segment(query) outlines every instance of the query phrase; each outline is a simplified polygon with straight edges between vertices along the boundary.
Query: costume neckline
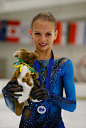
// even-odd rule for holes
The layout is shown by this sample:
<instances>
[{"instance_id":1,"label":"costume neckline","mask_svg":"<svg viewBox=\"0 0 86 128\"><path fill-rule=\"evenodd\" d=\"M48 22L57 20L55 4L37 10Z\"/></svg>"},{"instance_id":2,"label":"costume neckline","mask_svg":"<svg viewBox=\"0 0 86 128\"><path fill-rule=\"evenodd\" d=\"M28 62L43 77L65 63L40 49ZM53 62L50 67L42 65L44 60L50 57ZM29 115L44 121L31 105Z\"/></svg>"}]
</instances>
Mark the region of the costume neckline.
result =
<instances>
[{"instance_id":1,"label":"costume neckline","mask_svg":"<svg viewBox=\"0 0 86 128\"><path fill-rule=\"evenodd\" d=\"M48 60L37 60L40 61L49 61L51 59L46 59ZM53 59L56 60L63 58L64 57L60 57L60 58Z\"/></svg>"}]
</instances>

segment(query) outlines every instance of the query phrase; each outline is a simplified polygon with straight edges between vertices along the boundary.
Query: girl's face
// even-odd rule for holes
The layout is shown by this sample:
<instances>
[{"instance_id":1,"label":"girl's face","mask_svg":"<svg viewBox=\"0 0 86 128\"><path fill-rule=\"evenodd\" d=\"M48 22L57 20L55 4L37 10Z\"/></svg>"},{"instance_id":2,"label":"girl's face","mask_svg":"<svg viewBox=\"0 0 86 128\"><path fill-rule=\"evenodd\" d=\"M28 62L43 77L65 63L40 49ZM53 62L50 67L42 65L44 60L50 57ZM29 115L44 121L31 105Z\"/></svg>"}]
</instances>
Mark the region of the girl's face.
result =
<instances>
[{"instance_id":1,"label":"girl's face","mask_svg":"<svg viewBox=\"0 0 86 128\"><path fill-rule=\"evenodd\" d=\"M34 20L33 27L33 32L31 29L30 32L31 36L36 47L36 49L44 51L43 50L51 49L52 45L53 45L53 41L56 39L57 35L57 30L55 33L55 27L53 22L42 20L44 19L39 19L35 21Z\"/></svg>"}]
</instances>

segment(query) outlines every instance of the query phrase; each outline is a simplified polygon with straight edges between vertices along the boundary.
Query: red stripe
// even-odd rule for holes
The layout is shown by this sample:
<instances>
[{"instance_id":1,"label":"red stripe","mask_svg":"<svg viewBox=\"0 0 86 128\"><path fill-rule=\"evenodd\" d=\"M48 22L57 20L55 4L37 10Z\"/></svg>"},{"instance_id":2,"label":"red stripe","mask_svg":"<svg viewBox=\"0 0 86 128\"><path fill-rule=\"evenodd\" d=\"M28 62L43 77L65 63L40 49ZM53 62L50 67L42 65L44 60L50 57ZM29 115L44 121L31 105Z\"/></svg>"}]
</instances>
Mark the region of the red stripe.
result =
<instances>
[{"instance_id":1,"label":"red stripe","mask_svg":"<svg viewBox=\"0 0 86 128\"><path fill-rule=\"evenodd\" d=\"M7 41L16 43L19 42L19 38L7 37L6 40Z\"/></svg>"},{"instance_id":2,"label":"red stripe","mask_svg":"<svg viewBox=\"0 0 86 128\"><path fill-rule=\"evenodd\" d=\"M7 21L7 25L20 25L20 21Z\"/></svg>"},{"instance_id":3,"label":"red stripe","mask_svg":"<svg viewBox=\"0 0 86 128\"><path fill-rule=\"evenodd\" d=\"M76 29L76 23L70 23L69 32L69 37L68 41L70 44L74 44L75 42Z\"/></svg>"},{"instance_id":4,"label":"red stripe","mask_svg":"<svg viewBox=\"0 0 86 128\"><path fill-rule=\"evenodd\" d=\"M61 43L61 39L62 27L62 23L61 22L57 22L57 28L56 29L58 30L58 34L56 40L55 39L54 44L60 44Z\"/></svg>"}]
</instances>

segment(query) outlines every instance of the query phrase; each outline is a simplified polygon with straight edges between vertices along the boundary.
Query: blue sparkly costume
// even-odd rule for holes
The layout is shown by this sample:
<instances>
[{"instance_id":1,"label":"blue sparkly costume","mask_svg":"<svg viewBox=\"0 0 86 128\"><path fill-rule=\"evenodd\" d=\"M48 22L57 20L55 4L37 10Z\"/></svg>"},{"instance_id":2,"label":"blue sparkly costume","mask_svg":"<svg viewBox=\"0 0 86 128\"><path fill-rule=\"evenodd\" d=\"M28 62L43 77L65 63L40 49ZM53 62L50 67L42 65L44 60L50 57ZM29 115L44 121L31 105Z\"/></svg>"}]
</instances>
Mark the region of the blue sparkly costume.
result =
<instances>
[{"instance_id":1,"label":"blue sparkly costume","mask_svg":"<svg viewBox=\"0 0 86 128\"><path fill-rule=\"evenodd\" d=\"M41 102L38 102L36 103L29 100L28 101L28 106L24 106L23 112L22 113L21 120L19 128L65 128L61 115L61 109L63 109L72 112L76 109L76 95L74 81L74 71L72 63L70 59L67 59L67 61L63 62L66 58L61 58L57 59L54 59L51 75L51 79L50 80L48 93L49 95L49 99ZM41 84L45 87L46 76L49 62L49 60L38 60L39 68L40 68ZM5 99L6 104L9 108L10 109L14 112L15 112L14 100L6 95L4 93L4 87L2 91ZM37 109L41 104L46 108L46 112L43 114L39 114L37 111ZM25 111L29 108L31 112L31 116L29 117L28 118L25 114ZM63 97L63 88L65 91L66 97Z\"/></svg>"}]
</instances>

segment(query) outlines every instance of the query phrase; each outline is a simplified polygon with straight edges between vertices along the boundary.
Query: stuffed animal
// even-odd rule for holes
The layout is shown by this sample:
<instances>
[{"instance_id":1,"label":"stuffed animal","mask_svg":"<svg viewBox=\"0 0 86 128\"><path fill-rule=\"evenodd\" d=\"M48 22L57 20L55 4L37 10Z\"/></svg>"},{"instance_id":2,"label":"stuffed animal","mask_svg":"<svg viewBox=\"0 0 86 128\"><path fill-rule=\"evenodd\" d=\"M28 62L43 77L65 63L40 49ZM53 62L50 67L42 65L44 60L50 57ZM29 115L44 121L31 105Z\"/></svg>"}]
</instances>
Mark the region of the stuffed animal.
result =
<instances>
[{"instance_id":1,"label":"stuffed animal","mask_svg":"<svg viewBox=\"0 0 86 128\"><path fill-rule=\"evenodd\" d=\"M17 99L14 99L15 107L15 114L19 116L22 114L23 108L25 104L29 98L34 102L41 102L37 100L33 100L30 94L31 94L31 92L38 88L36 85L36 83L40 84L39 83L36 79L38 79L39 76L37 72L31 67L35 60L36 61L38 59L39 55L37 53L33 52L28 52L27 50L20 48L22 49L18 49L13 55L14 57L18 57L16 58L20 60L19 61L18 65L14 66L17 62L13 64L13 67L18 68L14 71L13 76L11 79L11 81L13 80L17 81L18 84L22 86L23 86L23 92L15 92L16 94L20 94L22 93L22 96Z\"/></svg>"}]
</instances>

